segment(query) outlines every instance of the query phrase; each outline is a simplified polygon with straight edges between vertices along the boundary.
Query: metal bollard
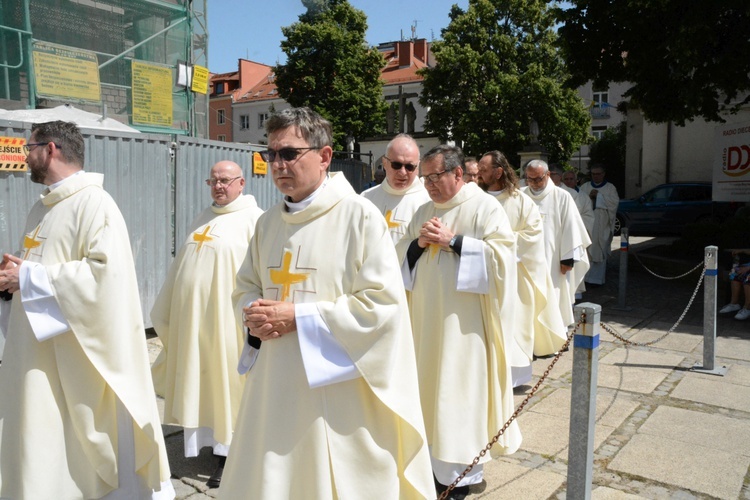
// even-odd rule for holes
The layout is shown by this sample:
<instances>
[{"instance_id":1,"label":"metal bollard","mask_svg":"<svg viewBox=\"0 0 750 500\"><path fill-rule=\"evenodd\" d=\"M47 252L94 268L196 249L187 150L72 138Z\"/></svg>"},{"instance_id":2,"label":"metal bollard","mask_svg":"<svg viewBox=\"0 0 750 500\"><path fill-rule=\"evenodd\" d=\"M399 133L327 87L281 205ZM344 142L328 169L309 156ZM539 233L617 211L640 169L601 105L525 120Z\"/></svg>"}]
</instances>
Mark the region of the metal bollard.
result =
<instances>
[{"instance_id":1,"label":"metal bollard","mask_svg":"<svg viewBox=\"0 0 750 500\"><path fill-rule=\"evenodd\" d=\"M704 337L703 356L703 366L696 364L692 369L692 371L709 374L724 376L727 372L727 366L715 368L716 323L717 307L716 303L718 271L718 247L714 246L709 246L705 248L704 260L705 266L704 289L704 316L703 333Z\"/></svg>"},{"instance_id":2,"label":"metal bollard","mask_svg":"<svg viewBox=\"0 0 750 500\"><path fill-rule=\"evenodd\" d=\"M616 309L627 311L633 309L626 306L626 294L627 284L629 249L629 232L627 227L622 227L621 230L620 257L620 265L618 279L618 305Z\"/></svg>"},{"instance_id":3,"label":"metal bollard","mask_svg":"<svg viewBox=\"0 0 750 500\"><path fill-rule=\"evenodd\" d=\"M593 453L594 445L599 346L599 328L601 313L601 306L593 303L584 303L574 306L575 317L579 318L585 313L585 321L581 323L582 332L575 335L574 341L571 398L568 467L566 498L573 500L590 499L593 475Z\"/></svg>"}]
</instances>

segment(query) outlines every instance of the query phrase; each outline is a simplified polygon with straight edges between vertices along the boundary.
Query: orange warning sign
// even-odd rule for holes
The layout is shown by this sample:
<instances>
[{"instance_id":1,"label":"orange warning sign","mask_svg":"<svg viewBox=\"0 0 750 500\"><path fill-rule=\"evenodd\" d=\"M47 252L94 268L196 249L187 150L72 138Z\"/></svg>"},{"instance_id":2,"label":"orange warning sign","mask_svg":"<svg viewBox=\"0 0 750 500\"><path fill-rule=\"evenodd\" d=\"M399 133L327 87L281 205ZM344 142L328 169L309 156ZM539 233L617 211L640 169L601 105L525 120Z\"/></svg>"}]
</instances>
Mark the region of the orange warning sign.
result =
<instances>
[{"instance_id":1,"label":"orange warning sign","mask_svg":"<svg viewBox=\"0 0 750 500\"><path fill-rule=\"evenodd\" d=\"M21 172L27 170L26 155L23 147L26 143L26 138L8 137L0 137L0 171L14 171Z\"/></svg>"}]
</instances>

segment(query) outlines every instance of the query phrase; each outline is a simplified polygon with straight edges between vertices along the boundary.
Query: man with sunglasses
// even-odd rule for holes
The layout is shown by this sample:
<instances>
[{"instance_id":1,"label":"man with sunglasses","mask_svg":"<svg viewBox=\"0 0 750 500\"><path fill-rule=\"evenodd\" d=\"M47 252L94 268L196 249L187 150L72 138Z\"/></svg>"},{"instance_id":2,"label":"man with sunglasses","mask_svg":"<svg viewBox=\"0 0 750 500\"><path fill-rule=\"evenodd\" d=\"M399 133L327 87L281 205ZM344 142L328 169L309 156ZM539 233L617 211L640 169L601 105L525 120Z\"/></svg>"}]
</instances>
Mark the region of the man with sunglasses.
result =
<instances>
[{"instance_id":1,"label":"man with sunglasses","mask_svg":"<svg viewBox=\"0 0 750 500\"><path fill-rule=\"evenodd\" d=\"M197 457L202 447L210 446L219 464L207 482L208 487L216 488L220 485L224 464L231 442L246 376L238 374L236 368L245 337L242 326L236 321L231 299L235 286L235 277L246 255L258 218L263 212L252 195L242 195L245 183L241 167L233 161L221 161L212 166L206 183L214 202L190 224L187 239L176 256L151 312L152 323L164 347L153 365L152 372L157 393L165 398L164 424L183 426L184 430L184 457Z\"/></svg>"},{"instance_id":2,"label":"man with sunglasses","mask_svg":"<svg viewBox=\"0 0 750 500\"><path fill-rule=\"evenodd\" d=\"M465 183L463 179L463 155L459 147L443 145L432 149L423 156L420 169L431 200L417 210L403 237L396 246L406 287L411 293L409 304L419 377L421 400L438 494L446 490L513 414L513 393L509 353L515 349L514 330L514 312L517 298L515 237L506 214L498 200L486 193L476 183ZM487 455L467 474L450 494L449 499L463 499L471 486L483 480L482 464L494 456L513 453L520 447L521 437L518 424L514 421Z\"/></svg>"},{"instance_id":3,"label":"man with sunglasses","mask_svg":"<svg viewBox=\"0 0 750 500\"><path fill-rule=\"evenodd\" d=\"M74 123L55 121L33 125L27 159L32 181L46 185L41 198L32 208L26 221L20 259L7 253L0 264L0 290L14 292L0 380L0 497L12 499L91 498L175 498L150 370L135 269L127 228L118 207L103 187L103 175L84 171L84 138Z\"/></svg>"},{"instance_id":4,"label":"man with sunglasses","mask_svg":"<svg viewBox=\"0 0 750 500\"><path fill-rule=\"evenodd\" d=\"M383 162L385 167L386 177L385 181L379 185L363 192L362 196L372 201L385 217L394 244L398 242L403 235L408 224L418 207L430 200L422 182L418 177L418 169L420 153L417 143L410 135L402 133L391 140L387 146Z\"/></svg>"},{"instance_id":5,"label":"man with sunglasses","mask_svg":"<svg viewBox=\"0 0 750 500\"><path fill-rule=\"evenodd\" d=\"M543 223L543 231L545 242L545 256L550 269L554 294L559 305L564 324L570 327L575 321L572 308L575 301L575 292L589 267L586 249L591 243L584 224L574 200L568 192L551 182L548 164L541 160L531 160L525 167L527 186L522 191L533 199L539 208Z\"/></svg>"},{"instance_id":6,"label":"man with sunglasses","mask_svg":"<svg viewBox=\"0 0 750 500\"><path fill-rule=\"evenodd\" d=\"M270 117L266 122L269 149L264 153L276 185L286 198L261 216L246 259L239 272L233 299L237 316L250 332L240 359L240 370L250 370L220 492L225 499L269 499L286 498L325 499L397 499L435 498L419 400L416 367L405 296L396 255L386 223L373 204L356 194L342 172L327 173L333 155L331 124L309 108L291 108Z\"/></svg>"}]
</instances>

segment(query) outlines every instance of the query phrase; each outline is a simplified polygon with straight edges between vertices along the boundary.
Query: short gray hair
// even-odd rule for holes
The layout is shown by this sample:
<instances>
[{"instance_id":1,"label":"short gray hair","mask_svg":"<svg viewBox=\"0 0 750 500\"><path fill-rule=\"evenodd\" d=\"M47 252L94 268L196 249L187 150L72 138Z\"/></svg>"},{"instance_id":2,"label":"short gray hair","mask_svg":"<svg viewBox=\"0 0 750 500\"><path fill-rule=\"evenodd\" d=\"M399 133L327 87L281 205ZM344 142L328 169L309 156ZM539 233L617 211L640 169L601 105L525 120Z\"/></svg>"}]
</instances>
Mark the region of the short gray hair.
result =
<instances>
[{"instance_id":1,"label":"short gray hair","mask_svg":"<svg viewBox=\"0 0 750 500\"><path fill-rule=\"evenodd\" d=\"M543 169L543 173L545 173L549 172L549 168L548 164L544 161L540 159L536 159L529 161L526 165L523 172L525 172L530 168L535 168L542 167Z\"/></svg>"},{"instance_id":2,"label":"short gray hair","mask_svg":"<svg viewBox=\"0 0 750 500\"><path fill-rule=\"evenodd\" d=\"M463 168L464 160L464 155L460 147L456 146L443 145L439 145L434 147L424 154L422 160L423 162L430 161L439 156L442 156L443 167L446 171L450 172L459 167Z\"/></svg>"},{"instance_id":3,"label":"short gray hair","mask_svg":"<svg viewBox=\"0 0 750 500\"><path fill-rule=\"evenodd\" d=\"M288 108L272 115L266 122L266 132L268 136L275 132L292 127L297 127L303 138L311 148L321 148L332 145L332 127L329 121L324 118L319 114L307 107L300 107L298 108Z\"/></svg>"}]
</instances>

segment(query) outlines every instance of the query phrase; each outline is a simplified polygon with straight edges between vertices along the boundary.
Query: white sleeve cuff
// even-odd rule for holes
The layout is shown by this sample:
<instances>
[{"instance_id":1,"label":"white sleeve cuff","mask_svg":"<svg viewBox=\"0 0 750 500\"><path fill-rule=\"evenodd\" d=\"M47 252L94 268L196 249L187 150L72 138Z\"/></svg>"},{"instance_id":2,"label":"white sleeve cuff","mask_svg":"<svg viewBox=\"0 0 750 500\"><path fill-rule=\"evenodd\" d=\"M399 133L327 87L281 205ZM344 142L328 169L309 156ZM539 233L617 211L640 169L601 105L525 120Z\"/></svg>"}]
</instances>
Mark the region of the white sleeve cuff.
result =
<instances>
[{"instance_id":1,"label":"white sleeve cuff","mask_svg":"<svg viewBox=\"0 0 750 500\"><path fill-rule=\"evenodd\" d=\"M295 316L297 331L303 363L310 387L315 388L333 384L357 378L361 376L352 359L331 333L314 303L295 304Z\"/></svg>"},{"instance_id":2,"label":"white sleeve cuff","mask_svg":"<svg viewBox=\"0 0 750 500\"><path fill-rule=\"evenodd\" d=\"M240 375L247 373L252 367L255 363L259 354L260 350L250 346L246 338L243 344L243 350L239 358L237 370ZM245 328L245 335L248 335L247 328Z\"/></svg>"},{"instance_id":3,"label":"white sleeve cuff","mask_svg":"<svg viewBox=\"0 0 750 500\"><path fill-rule=\"evenodd\" d=\"M40 342L69 331L70 327L63 314L54 296L45 268L39 263L24 261L19 271L19 281L22 305L26 313L34 335Z\"/></svg>"},{"instance_id":4,"label":"white sleeve cuff","mask_svg":"<svg viewBox=\"0 0 750 500\"><path fill-rule=\"evenodd\" d=\"M402 278L404 285L406 291L413 291L414 284L416 272L416 264L413 270L409 268L408 258L405 255L401 265L401 272Z\"/></svg>"},{"instance_id":5,"label":"white sleeve cuff","mask_svg":"<svg viewBox=\"0 0 750 500\"><path fill-rule=\"evenodd\" d=\"M474 238L464 236L462 243L461 252L458 269L457 284L457 291L467 292L481 294L485 294L489 292L489 280L484 249L484 242Z\"/></svg>"}]
</instances>

